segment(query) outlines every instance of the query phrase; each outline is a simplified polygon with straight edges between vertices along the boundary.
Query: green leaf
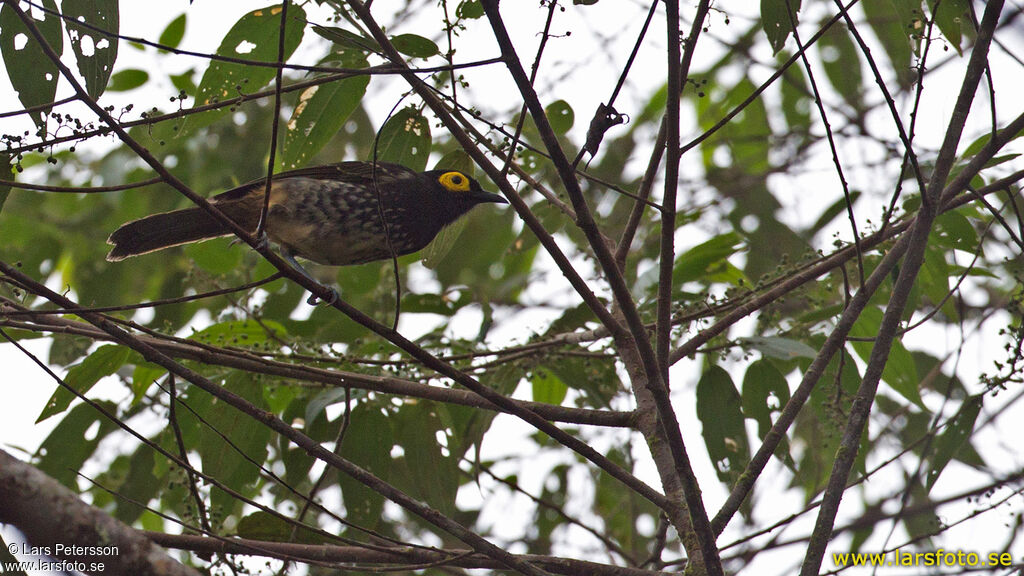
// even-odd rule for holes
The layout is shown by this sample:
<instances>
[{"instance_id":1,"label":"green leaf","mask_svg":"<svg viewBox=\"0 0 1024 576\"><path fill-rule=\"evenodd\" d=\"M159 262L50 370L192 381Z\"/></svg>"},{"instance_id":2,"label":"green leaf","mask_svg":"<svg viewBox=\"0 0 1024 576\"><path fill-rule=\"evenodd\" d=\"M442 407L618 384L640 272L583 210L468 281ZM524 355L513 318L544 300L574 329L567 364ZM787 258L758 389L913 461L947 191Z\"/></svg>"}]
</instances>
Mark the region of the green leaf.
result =
<instances>
[{"instance_id":1,"label":"green leaf","mask_svg":"<svg viewBox=\"0 0 1024 576\"><path fill-rule=\"evenodd\" d=\"M943 431L936 439L934 447L934 454L931 459L931 466L926 475L926 490L930 491L946 466L954 457L971 435L984 400L984 394L978 394L970 397L964 401L957 413Z\"/></svg>"},{"instance_id":2,"label":"green leaf","mask_svg":"<svg viewBox=\"0 0 1024 576\"><path fill-rule=\"evenodd\" d=\"M476 165L470 156L463 149L456 149L444 155L437 163L434 167L435 170L455 170L474 178Z\"/></svg>"},{"instance_id":3,"label":"green leaf","mask_svg":"<svg viewBox=\"0 0 1024 576\"><path fill-rule=\"evenodd\" d=\"M193 259L197 266L208 272L218 275L224 275L238 269L242 262L246 246L232 246L233 238L217 238L206 241L190 244L185 247L186 254Z\"/></svg>"},{"instance_id":4,"label":"green leaf","mask_svg":"<svg viewBox=\"0 0 1024 576\"><path fill-rule=\"evenodd\" d=\"M819 232L841 214L847 214L847 202L845 196L840 198L827 208L808 231L808 235L813 235ZM855 190L850 192L850 205L854 205L861 195L860 190Z\"/></svg>"},{"instance_id":5,"label":"green leaf","mask_svg":"<svg viewBox=\"0 0 1024 576\"><path fill-rule=\"evenodd\" d=\"M905 90L912 86L914 75L912 71L913 46L910 33L913 29L914 21L921 18L920 0L881 0L861 3L861 7L875 36L883 46L882 54L890 60L892 70L901 88ZM915 17L913 9L915 3L917 10Z\"/></svg>"},{"instance_id":6,"label":"green leaf","mask_svg":"<svg viewBox=\"0 0 1024 576\"><path fill-rule=\"evenodd\" d=\"M544 367L568 386L584 394L589 405L610 408L612 400L623 388L621 380L615 370L614 362L610 359L585 358L565 356L556 362L549 362Z\"/></svg>"},{"instance_id":7,"label":"green leaf","mask_svg":"<svg viewBox=\"0 0 1024 576\"><path fill-rule=\"evenodd\" d=\"M258 465L266 460L272 431L256 419L223 402L215 401L195 408L199 417L217 428L202 425L198 428L199 440L196 448L202 460L203 471L243 494L252 495L255 490L255 485L260 473ZM234 371L225 381L224 388L228 391L240 396L261 410L267 410L262 394L262 383L248 374ZM212 502L227 513L240 504L234 497L216 489L211 496Z\"/></svg>"},{"instance_id":8,"label":"green leaf","mask_svg":"<svg viewBox=\"0 0 1024 576\"><path fill-rule=\"evenodd\" d=\"M397 51L408 56L422 58L428 58L440 54L440 51L436 43L424 37L413 34L402 34L390 38L391 43Z\"/></svg>"},{"instance_id":9,"label":"green leaf","mask_svg":"<svg viewBox=\"0 0 1024 576\"><path fill-rule=\"evenodd\" d=\"M107 89L114 92L131 90L139 87L145 84L149 80L149 75L146 71L138 69L126 69L118 72L111 77Z\"/></svg>"},{"instance_id":10,"label":"green leaf","mask_svg":"<svg viewBox=\"0 0 1024 576\"><path fill-rule=\"evenodd\" d=\"M80 75L84 78L87 92L92 98L98 98L103 92L111 75L118 52L119 41L116 35L119 30L119 12L117 0L63 0L62 6L68 34L78 67ZM105 35L81 26L78 21L106 31L111 35Z\"/></svg>"},{"instance_id":11,"label":"green leaf","mask_svg":"<svg viewBox=\"0 0 1024 576\"><path fill-rule=\"evenodd\" d=\"M54 100L59 74L57 65L46 56L42 48L17 14L11 4L5 2L0 11L0 46L10 82L23 106L27 108L51 104ZM42 5L51 12L47 13L37 9L27 12L34 26L38 28L47 43L59 57L63 50L63 37L57 8L54 0L41 0ZM47 106L30 114L37 126L42 127L52 107Z\"/></svg>"},{"instance_id":12,"label":"green leaf","mask_svg":"<svg viewBox=\"0 0 1024 576\"><path fill-rule=\"evenodd\" d=\"M462 0L458 5L456 9L456 17L463 19L479 19L485 14L482 4L479 0Z\"/></svg>"},{"instance_id":13,"label":"green leaf","mask_svg":"<svg viewBox=\"0 0 1024 576\"><path fill-rule=\"evenodd\" d=\"M10 154L0 154L0 180L13 181L14 179ZM0 184L0 212L2 212L5 203L9 195L11 189L11 185Z\"/></svg>"},{"instance_id":14,"label":"green leaf","mask_svg":"<svg viewBox=\"0 0 1024 576\"><path fill-rule=\"evenodd\" d=\"M818 46L826 74L830 82L846 103L857 111L864 108L862 93L863 82L859 52L845 24L837 23L830 28L820 39Z\"/></svg>"},{"instance_id":15,"label":"green leaf","mask_svg":"<svg viewBox=\"0 0 1024 576\"><path fill-rule=\"evenodd\" d=\"M727 486L732 486L745 467L750 457L749 447L744 424L741 399L729 374L720 367L712 365L702 375L697 385L696 409L698 417L702 423L705 443L719 479Z\"/></svg>"},{"instance_id":16,"label":"green leaf","mask_svg":"<svg viewBox=\"0 0 1024 576\"><path fill-rule=\"evenodd\" d=\"M549 122L556 134L564 134L570 130L574 123L574 112L570 105L564 100L558 100L546 106L545 112Z\"/></svg>"},{"instance_id":17,"label":"green leaf","mask_svg":"<svg viewBox=\"0 0 1024 576\"><path fill-rule=\"evenodd\" d=\"M810 132L810 111L813 104L804 71L801 66L791 66L784 71L780 86L781 104L784 118L791 132L802 133ZM776 61L780 66L785 62L789 60L790 54L782 50L777 56Z\"/></svg>"},{"instance_id":18,"label":"green leaf","mask_svg":"<svg viewBox=\"0 0 1024 576\"><path fill-rule=\"evenodd\" d=\"M967 24L967 29L972 28L972 23L969 2L964 0L928 0L928 5L934 16L935 22L943 36L951 43L958 54L962 56L961 46L964 28L963 24Z\"/></svg>"},{"instance_id":19,"label":"green leaf","mask_svg":"<svg viewBox=\"0 0 1024 576\"><path fill-rule=\"evenodd\" d=\"M107 417L99 413L93 406L84 403L76 406L69 411L42 443L37 453L37 468L41 471L77 492L77 475L83 464L93 454L101 440L108 434L117 428ZM116 405L108 401L98 401L98 406L111 414L116 414Z\"/></svg>"},{"instance_id":20,"label":"green leaf","mask_svg":"<svg viewBox=\"0 0 1024 576\"><path fill-rule=\"evenodd\" d=\"M780 410L789 401L790 393L786 379L770 361L763 359L750 363L745 373L742 388L742 405L744 415L757 421L762 438L772 425L771 414Z\"/></svg>"},{"instance_id":21,"label":"green leaf","mask_svg":"<svg viewBox=\"0 0 1024 576\"><path fill-rule=\"evenodd\" d=\"M369 160L397 163L417 171L425 171L431 148L431 135L429 122L414 107L408 107L399 111L386 121L381 130L378 138L375 158L372 154Z\"/></svg>"},{"instance_id":22,"label":"green leaf","mask_svg":"<svg viewBox=\"0 0 1024 576\"><path fill-rule=\"evenodd\" d=\"M773 50L773 54L777 54L784 46L795 25L799 23L798 15L801 5L801 0L761 0L761 11L762 27Z\"/></svg>"},{"instance_id":23,"label":"green leaf","mask_svg":"<svg viewBox=\"0 0 1024 576\"><path fill-rule=\"evenodd\" d=\"M340 454L344 458L386 481L390 481L393 462L391 457L394 441L391 415L385 415L378 404L372 402L357 404L352 410L349 427L346 431ZM340 474L338 478L347 520L363 527L374 529L381 523L384 500L382 496L346 474Z\"/></svg>"},{"instance_id":24,"label":"green leaf","mask_svg":"<svg viewBox=\"0 0 1024 576\"><path fill-rule=\"evenodd\" d=\"M159 36L158 43L169 48L177 48L183 38L186 28L186 12L182 14L170 22Z\"/></svg>"},{"instance_id":25,"label":"green leaf","mask_svg":"<svg viewBox=\"0 0 1024 576\"><path fill-rule=\"evenodd\" d=\"M370 79L369 75L351 77L322 85L312 86L302 91L286 128L281 151L281 165L286 169L294 169L303 165L336 135L360 103L365 93ZM345 68L364 68L369 65L363 53L348 50L342 54L338 66Z\"/></svg>"},{"instance_id":26,"label":"green leaf","mask_svg":"<svg viewBox=\"0 0 1024 576\"><path fill-rule=\"evenodd\" d=\"M193 79L194 69L190 69L182 73L168 76L173 86L178 90L184 92L188 95L194 97L197 87Z\"/></svg>"},{"instance_id":27,"label":"green leaf","mask_svg":"<svg viewBox=\"0 0 1024 576\"><path fill-rule=\"evenodd\" d=\"M144 503L157 496L162 486L159 479L154 474L155 451L148 448L140 448L131 455L128 462L128 469L123 481L115 488L118 496L112 500L116 507L113 516L127 524L132 524L145 512Z\"/></svg>"},{"instance_id":28,"label":"green leaf","mask_svg":"<svg viewBox=\"0 0 1024 576\"><path fill-rule=\"evenodd\" d=\"M977 232L968 219L958 210L951 210L936 217L935 224L929 243L934 242L942 246L971 253L981 249Z\"/></svg>"},{"instance_id":29,"label":"green leaf","mask_svg":"<svg viewBox=\"0 0 1024 576\"><path fill-rule=\"evenodd\" d=\"M744 246L743 238L735 232L729 232L713 238L689 250L677 257L672 281L677 285L692 281L707 281L709 275L724 271L728 263L727 258L742 250Z\"/></svg>"},{"instance_id":30,"label":"green leaf","mask_svg":"<svg viewBox=\"0 0 1024 576\"><path fill-rule=\"evenodd\" d=\"M223 39L216 53L220 56L263 62L275 63L278 57L279 33L282 9L280 4L273 4L267 7L255 10L246 14L236 22ZM195 106L201 106L233 98L241 94L250 94L261 89L275 77L275 69L270 66L256 66L224 61L212 61L202 78L196 95ZM284 61L290 56L301 42L305 26L306 14L303 8L289 3L286 23ZM157 138L182 137L230 113L227 107L188 116L178 130L168 134L157 134Z\"/></svg>"},{"instance_id":31,"label":"green leaf","mask_svg":"<svg viewBox=\"0 0 1024 576\"><path fill-rule=\"evenodd\" d=\"M404 296L402 300L402 312L415 313L427 313L438 314L444 316L451 316L465 305L472 303L466 298L461 296L457 299L454 299L447 294L425 293L412 293Z\"/></svg>"},{"instance_id":32,"label":"green leaf","mask_svg":"<svg viewBox=\"0 0 1024 576\"><path fill-rule=\"evenodd\" d=\"M315 396L307 403L304 416L305 421L307 426L312 425L322 414L326 419L326 408L332 405L343 402L348 398L351 398L351 393L344 388L328 388Z\"/></svg>"},{"instance_id":33,"label":"green leaf","mask_svg":"<svg viewBox=\"0 0 1024 576\"><path fill-rule=\"evenodd\" d=\"M191 335L188 339L221 346L225 345L232 346L252 346L266 343L272 336L280 338L288 334L284 325L270 319L263 319L259 322L251 320L229 321L212 325Z\"/></svg>"},{"instance_id":34,"label":"green leaf","mask_svg":"<svg viewBox=\"0 0 1024 576\"><path fill-rule=\"evenodd\" d=\"M455 512L455 498L460 482L460 473L455 456L443 454L438 441L439 434L444 434L444 427L429 403L407 404L400 409L395 417L395 443L401 446L404 455L393 461L394 472L392 478L398 486L435 507L443 513L450 515Z\"/></svg>"},{"instance_id":35,"label":"green leaf","mask_svg":"<svg viewBox=\"0 0 1024 576\"><path fill-rule=\"evenodd\" d=\"M897 392L912 403L924 408L918 387L919 382L915 364L911 355L899 340L894 340L890 350L888 359L882 373L882 379L887 383ZM862 313L850 331L851 336L861 338L877 338L883 316L883 312L878 307L867 307ZM863 361L868 362L874 345L873 341L852 341L852 346Z\"/></svg>"},{"instance_id":36,"label":"green leaf","mask_svg":"<svg viewBox=\"0 0 1024 576\"><path fill-rule=\"evenodd\" d=\"M812 359L816 357L817 351L808 345L799 341L781 337L772 337L752 336L737 339L741 344L760 352L765 356L785 360L792 360L798 358L807 358Z\"/></svg>"},{"instance_id":37,"label":"green leaf","mask_svg":"<svg viewBox=\"0 0 1024 576\"><path fill-rule=\"evenodd\" d=\"M131 380L131 386L133 393L132 406L137 405L151 385L166 374L167 370L159 365L143 362L137 364L133 372Z\"/></svg>"},{"instance_id":38,"label":"green leaf","mask_svg":"<svg viewBox=\"0 0 1024 576\"><path fill-rule=\"evenodd\" d=\"M284 542L317 545L329 543L331 539L308 528L291 523L281 516L262 510L258 510L238 520L237 535L243 538L274 542Z\"/></svg>"},{"instance_id":39,"label":"green leaf","mask_svg":"<svg viewBox=\"0 0 1024 576\"><path fill-rule=\"evenodd\" d=\"M372 38L363 36L345 29L333 27L326 27L314 24L313 31L322 37L344 48L353 49L366 53L373 53L380 54L382 51L378 43Z\"/></svg>"},{"instance_id":40,"label":"green leaf","mask_svg":"<svg viewBox=\"0 0 1024 576\"><path fill-rule=\"evenodd\" d=\"M556 405L560 405L567 395L568 387L563 381L550 371L544 368L534 369L531 380L533 401Z\"/></svg>"},{"instance_id":41,"label":"green leaf","mask_svg":"<svg viewBox=\"0 0 1024 576\"><path fill-rule=\"evenodd\" d=\"M943 314L951 321L956 321L959 315L953 301L949 299L950 279L953 274L946 260L946 252L933 245L928 245L926 249L925 259L917 279L917 283L932 305L937 306L946 299L942 307Z\"/></svg>"},{"instance_id":42,"label":"green leaf","mask_svg":"<svg viewBox=\"0 0 1024 576\"><path fill-rule=\"evenodd\" d=\"M110 344L99 347L81 362L70 369L64 379L66 384L81 394L88 392L101 378L115 373L128 359L132 349L117 345ZM56 389L37 419L37 423L66 410L77 396L61 385Z\"/></svg>"}]
</instances>

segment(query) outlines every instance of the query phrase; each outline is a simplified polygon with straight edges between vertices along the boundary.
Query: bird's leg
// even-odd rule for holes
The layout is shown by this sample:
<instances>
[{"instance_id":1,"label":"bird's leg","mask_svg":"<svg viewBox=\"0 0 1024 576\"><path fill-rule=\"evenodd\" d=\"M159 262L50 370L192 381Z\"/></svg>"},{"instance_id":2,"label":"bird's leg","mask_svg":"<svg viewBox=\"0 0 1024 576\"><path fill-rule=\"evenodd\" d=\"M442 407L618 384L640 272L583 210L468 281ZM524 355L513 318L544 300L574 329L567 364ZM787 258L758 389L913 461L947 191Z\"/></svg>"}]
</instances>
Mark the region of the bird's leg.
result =
<instances>
[{"instance_id":1,"label":"bird's leg","mask_svg":"<svg viewBox=\"0 0 1024 576\"><path fill-rule=\"evenodd\" d=\"M317 279L312 276L295 258L287 247L282 244L280 251L281 256L301 274L308 279L318 284L320 283ZM327 305L331 305L339 299L339 295L336 288L330 287L331 295L330 300L326 301ZM315 295L311 294L306 303L312 306L317 304L319 298Z\"/></svg>"}]
</instances>

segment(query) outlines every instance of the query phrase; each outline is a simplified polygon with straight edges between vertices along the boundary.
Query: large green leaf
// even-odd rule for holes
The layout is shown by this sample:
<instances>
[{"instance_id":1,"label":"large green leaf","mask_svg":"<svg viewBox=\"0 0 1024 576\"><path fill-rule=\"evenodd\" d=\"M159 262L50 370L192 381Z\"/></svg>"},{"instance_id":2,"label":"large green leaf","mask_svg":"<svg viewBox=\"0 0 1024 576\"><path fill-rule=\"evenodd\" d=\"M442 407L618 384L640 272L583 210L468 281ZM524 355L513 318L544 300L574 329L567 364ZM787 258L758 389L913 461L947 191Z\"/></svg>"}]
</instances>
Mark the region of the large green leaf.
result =
<instances>
[{"instance_id":1,"label":"large green leaf","mask_svg":"<svg viewBox=\"0 0 1024 576\"><path fill-rule=\"evenodd\" d=\"M113 422L98 412L94 407L87 404L80 404L69 411L41 444L37 454L37 468L58 481L76 491L78 474L85 462L92 456L98 445L108 434L117 428ZM102 401L97 404L111 414L116 414L116 407L112 402Z\"/></svg>"},{"instance_id":2,"label":"large green leaf","mask_svg":"<svg viewBox=\"0 0 1024 576\"><path fill-rule=\"evenodd\" d=\"M919 382L915 364L912 357L899 340L894 340L885 366L883 370L882 379L906 399L924 408L918 387ZM878 335L883 313L878 307L868 307L862 313L850 331L850 336L865 339L875 339ZM873 341L860 340L851 342L853 347L864 362L868 361L874 345Z\"/></svg>"},{"instance_id":3,"label":"large green leaf","mask_svg":"<svg viewBox=\"0 0 1024 576\"><path fill-rule=\"evenodd\" d=\"M386 414L378 402L359 403L352 409L349 426L346 431L340 454L346 459L386 481L390 481L393 463L391 453L395 441L392 422L393 413ZM345 516L351 522L372 529L377 527L383 520L381 516L385 500L381 495L345 474L339 474L338 481L345 509ZM429 474L429 470L421 470L425 474Z\"/></svg>"},{"instance_id":4,"label":"large green leaf","mask_svg":"<svg viewBox=\"0 0 1024 576\"><path fill-rule=\"evenodd\" d=\"M187 14L183 13L170 22L159 36L158 43L169 48L177 48L184 36L187 22Z\"/></svg>"},{"instance_id":5,"label":"large green leaf","mask_svg":"<svg viewBox=\"0 0 1024 576\"><path fill-rule=\"evenodd\" d=\"M745 244L743 238L735 232L729 232L712 238L688 250L677 257L673 272L673 283L677 285L687 282L694 281L712 282L722 275L734 282L743 279L742 272L730 265L727 259L731 256L743 250Z\"/></svg>"},{"instance_id":6,"label":"large green leaf","mask_svg":"<svg viewBox=\"0 0 1024 576\"><path fill-rule=\"evenodd\" d=\"M770 361L762 359L750 364L745 372L742 387L742 408L744 416L755 420L758 424L758 431L761 438L765 437L772 426L773 422L772 414L781 411L790 398L790 391L786 379ZM788 441L784 438L776 452L777 456L792 467L792 460L788 452Z\"/></svg>"},{"instance_id":7,"label":"large green leaf","mask_svg":"<svg viewBox=\"0 0 1024 576\"><path fill-rule=\"evenodd\" d=\"M977 394L966 399L959 410L935 441L934 448L934 454L931 459L931 465L925 477L925 486L928 491L933 487L947 464L955 457L962 446L967 442L974 430L976 420L984 401L984 394Z\"/></svg>"},{"instance_id":8,"label":"large green leaf","mask_svg":"<svg viewBox=\"0 0 1024 576\"><path fill-rule=\"evenodd\" d=\"M890 60L892 70L901 88L906 89L912 85L913 79L912 67L913 47L911 33L914 29L915 19L921 19L920 0L878 0L861 3L861 7L874 34L885 49L880 52ZM915 4L918 11L914 12Z\"/></svg>"},{"instance_id":9,"label":"large green leaf","mask_svg":"<svg viewBox=\"0 0 1024 576\"><path fill-rule=\"evenodd\" d=\"M446 455L438 442L438 434L444 434L440 418L428 403L405 403L394 417L395 443L402 448L403 455L393 461L392 479L395 484L413 496L422 500L449 516L455 512L455 498L459 483L458 457L450 453Z\"/></svg>"},{"instance_id":10,"label":"large green leaf","mask_svg":"<svg viewBox=\"0 0 1024 576\"><path fill-rule=\"evenodd\" d=\"M30 115L38 126L43 126L51 108L47 105L54 101L59 75L58 66L45 53L25 24L17 15L11 3L5 2L0 10L0 47L11 84L17 93L20 101L25 108L43 106ZM30 15L33 25L38 28L45 41L59 57L63 52L63 37L57 7L54 0L41 0L42 5L48 12L33 8Z\"/></svg>"},{"instance_id":11,"label":"large green leaf","mask_svg":"<svg viewBox=\"0 0 1024 576\"><path fill-rule=\"evenodd\" d=\"M75 55L79 72L84 79L87 92L93 98L98 98L103 92L111 75L118 52L119 41L116 35L119 31L119 9L117 0L63 0L62 5L72 49ZM110 33L109 35L100 33L78 24L78 21Z\"/></svg>"},{"instance_id":12,"label":"large green leaf","mask_svg":"<svg viewBox=\"0 0 1024 576\"><path fill-rule=\"evenodd\" d=\"M229 58L271 63L277 62L282 8L280 4L274 4L246 14L236 22L223 39L215 54ZM204 74L196 94L195 105L202 106L258 91L275 77L275 67L263 66L217 60L213 60ZM284 60L290 57L301 41L304 32L306 15L303 8L294 4L289 4L285 26ZM183 137L204 126L209 125L230 112L227 107L189 116L176 131L156 135L168 139L172 136Z\"/></svg>"},{"instance_id":13,"label":"large green leaf","mask_svg":"<svg viewBox=\"0 0 1024 576\"><path fill-rule=\"evenodd\" d=\"M257 464L266 461L271 433L270 429L258 420L223 402L216 401L202 406L198 414L207 424L200 424L197 449L202 460L203 471L243 494L254 495L256 481L259 477L260 471ZM223 385L226 390L240 396L259 409L267 409L262 394L263 383L243 372L231 373ZM226 515L235 512L241 504L236 498L220 490L214 490L210 496L216 513Z\"/></svg>"},{"instance_id":14,"label":"large green leaf","mask_svg":"<svg viewBox=\"0 0 1024 576\"><path fill-rule=\"evenodd\" d=\"M281 165L285 170L301 167L336 135L359 104L366 91L371 76L363 75L309 87L300 93L298 102L286 127L281 150ZM356 51L345 51L334 63L343 68L365 68L368 64L365 55Z\"/></svg>"},{"instance_id":15,"label":"large green leaf","mask_svg":"<svg viewBox=\"0 0 1024 576\"><path fill-rule=\"evenodd\" d=\"M750 451L744 423L741 398L728 372L718 366L712 365L703 374L697 384L697 414L702 423L705 443L719 479L727 486L732 486L745 467L750 458Z\"/></svg>"},{"instance_id":16,"label":"large green leaf","mask_svg":"<svg viewBox=\"0 0 1024 576\"><path fill-rule=\"evenodd\" d=\"M103 377L113 374L126 362L131 352L129 348L111 344L102 346L88 356L79 364L70 369L64 379L66 384L81 394L84 394ZM55 391L37 419L37 423L64 411L77 396L64 387L60 386Z\"/></svg>"},{"instance_id":17,"label":"large green leaf","mask_svg":"<svg viewBox=\"0 0 1024 576\"><path fill-rule=\"evenodd\" d=\"M401 53L409 56L421 58L427 58L440 54L437 44L427 38L413 34L401 34L391 38L390 40L395 49Z\"/></svg>"},{"instance_id":18,"label":"large green leaf","mask_svg":"<svg viewBox=\"0 0 1024 576\"><path fill-rule=\"evenodd\" d=\"M559 378L549 370L542 368L533 371L531 380L533 401L538 402L560 405L566 396L569 387Z\"/></svg>"},{"instance_id":19,"label":"large green leaf","mask_svg":"<svg viewBox=\"0 0 1024 576\"><path fill-rule=\"evenodd\" d=\"M14 179L14 176L12 170L11 158L9 154L0 154L0 180L5 181L10 181ZM11 189L11 185L0 184L0 212L2 212L5 203L9 195Z\"/></svg>"},{"instance_id":20,"label":"large green leaf","mask_svg":"<svg viewBox=\"0 0 1024 576\"><path fill-rule=\"evenodd\" d=\"M821 38L818 45L826 74L830 82L846 103L856 110L861 110L864 106L862 90L863 86L863 78L859 51L851 36L850 32L844 24L836 23Z\"/></svg>"},{"instance_id":21,"label":"large green leaf","mask_svg":"<svg viewBox=\"0 0 1024 576\"><path fill-rule=\"evenodd\" d=\"M386 121L379 132L375 154L367 159L400 164L417 171L425 171L431 148L431 134L429 121L415 108L407 107L397 112Z\"/></svg>"},{"instance_id":22,"label":"large green leaf","mask_svg":"<svg viewBox=\"0 0 1024 576\"><path fill-rule=\"evenodd\" d=\"M801 5L801 0L761 0L761 11L762 27L769 41L774 53L778 53L784 46L787 39L792 32L795 25L799 23L798 15Z\"/></svg>"},{"instance_id":23,"label":"large green leaf","mask_svg":"<svg viewBox=\"0 0 1024 576\"><path fill-rule=\"evenodd\" d=\"M968 0L928 0L928 5L932 12L935 22L943 36L952 44L957 53L962 55L961 44L965 29L970 31L972 21L971 10ZM965 28L964 23L968 24Z\"/></svg>"}]
</instances>

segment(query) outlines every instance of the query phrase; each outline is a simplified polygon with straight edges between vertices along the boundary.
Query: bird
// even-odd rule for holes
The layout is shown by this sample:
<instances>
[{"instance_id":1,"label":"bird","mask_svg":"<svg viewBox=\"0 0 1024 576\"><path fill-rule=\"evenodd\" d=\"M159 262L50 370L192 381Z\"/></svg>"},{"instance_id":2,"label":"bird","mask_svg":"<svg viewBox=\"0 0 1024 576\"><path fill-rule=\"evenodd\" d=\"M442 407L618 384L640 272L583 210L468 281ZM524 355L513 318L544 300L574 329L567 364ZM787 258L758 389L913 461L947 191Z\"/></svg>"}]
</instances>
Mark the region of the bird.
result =
<instances>
[{"instance_id":1,"label":"bird","mask_svg":"<svg viewBox=\"0 0 1024 576\"><path fill-rule=\"evenodd\" d=\"M418 172L398 164L379 162L347 161L286 171L271 176L269 204L265 229L267 239L278 246L282 257L308 278L314 279L297 261L296 257L324 265L343 266L383 260L416 252L425 247L441 230L481 203L508 203L502 196L484 190L476 180L458 170L442 169ZM122 224L106 241L113 247L105 259L114 262L175 246L233 234L228 227L203 208L193 207L148 216ZM266 181L263 177L211 197L209 202L244 230L255 234L264 204Z\"/></svg>"}]
</instances>

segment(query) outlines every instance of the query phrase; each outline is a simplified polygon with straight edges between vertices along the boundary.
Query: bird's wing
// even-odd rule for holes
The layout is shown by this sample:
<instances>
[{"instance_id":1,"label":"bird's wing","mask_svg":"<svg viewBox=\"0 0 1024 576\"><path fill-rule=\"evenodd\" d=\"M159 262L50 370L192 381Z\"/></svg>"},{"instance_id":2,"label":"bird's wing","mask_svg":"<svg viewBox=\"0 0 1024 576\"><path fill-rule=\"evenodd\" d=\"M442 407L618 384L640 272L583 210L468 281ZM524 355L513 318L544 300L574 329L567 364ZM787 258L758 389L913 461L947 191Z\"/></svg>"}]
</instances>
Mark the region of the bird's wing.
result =
<instances>
[{"instance_id":1,"label":"bird's wing","mask_svg":"<svg viewBox=\"0 0 1024 576\"><path fill-rule=\"evenodd\" d=\"M278 173L272 177L275 182L290 178L306 178L339 181L355 184L362 184L369 185L375 182L380 183L390 182L405 177L415 176L415 172L403 166L397 164L381 162L374 163L370 162L349 161L330 164L306 167ZM212 200L216 202L221 202L238 200L252 193L258 193L265 184L266 178L261 178L246 183L217 195Z\"/></svg>"}]
</instances>

